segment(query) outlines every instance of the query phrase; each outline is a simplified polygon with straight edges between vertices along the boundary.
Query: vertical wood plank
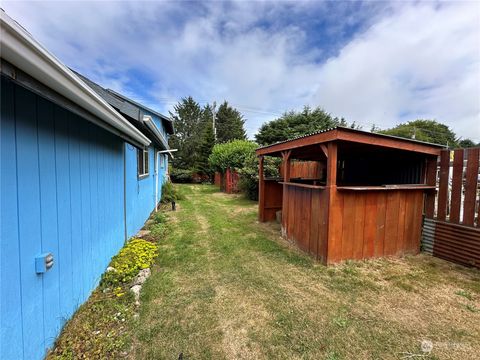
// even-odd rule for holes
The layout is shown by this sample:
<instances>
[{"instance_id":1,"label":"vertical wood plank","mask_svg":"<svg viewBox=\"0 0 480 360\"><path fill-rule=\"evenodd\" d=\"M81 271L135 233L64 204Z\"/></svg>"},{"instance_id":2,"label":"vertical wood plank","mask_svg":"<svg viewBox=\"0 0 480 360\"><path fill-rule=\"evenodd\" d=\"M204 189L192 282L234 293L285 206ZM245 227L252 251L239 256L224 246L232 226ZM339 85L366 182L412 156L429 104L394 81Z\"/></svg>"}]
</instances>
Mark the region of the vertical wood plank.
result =
<instances>
[{"instance_id":1,"label":"vertical wood plank","mask_svg":"<svg viewBox=\"0 0 480 360\"><path fill-rule=\"evenodd\" d=\"M342 244L341 260L346 259L352 259L354 255L355 228L355 217L356 213L355 208L355 194L348 192L343 194L344 203L343 212L342 237L341 246Z\"/></svg>"},{"instance_id":2,"label":"vertical wood plank","mask_svg":"<svg viewBox=\"0 0 480 360\"><path fill-rule=\"evenodd\" d=\"M447 211L448 189L449 173L450 165L450 150L442 150L440 157L440 165L439 186L437 206L438 207L437 214L437 219L445 222Z\"/></svg>"},{"instance_id":3,"label":"vertical wood plank","mask_svg":"<svg viewBox=\"0 0 480 360\"><path fill-rule=\"evenodd\" d=\"M410 253L414 252L412 250L414 246L414 227L413 229L415 218L415 210L414 206L416 205L416 191L409 191L406 193L405 210L405 217L404 244L404 248L405 252Z\"/></svg>"},{"instance_id":4,"label":"vertical wood plank","mask_svg":"<svg viewBox=\"0 0 480 360\"><path fill-rule=\"evenodd\" d=\"M310 253L314 255L317 260L319 259L319 252L320 230L322 220L320 210L320 191L316 190L311 190L311 203L310 226Z\"/></svg>"},{"instance_id":5,"label":"vertical wood plank","mask_svg":"<svg viewBox=\"0 0 480 360\"><path fill-rule=\"evenodd\" d=\"M366 198L365 203L365 220L364 224L363 245L362 258L370 258L374 256L374 250L376 234L377 224L377 212L378 192L370 192Z\"/></svg>"},{"instance_id":6,"label":"vertical wood plank","mask_svg":"<svg viewBox=\"0 0 480 360\"><path fill-rule=\"evenodd\" d=\"M420 250L421 235L423 219L421 208L422 208L422 204L424 200L424 194L420 191L416 191L414 198L415 198L413 208L414 209L413 214L413 231L412 229L413 234L412 239L411 248L414 254L417 254Z\"/></svg>"},{"instance_id":7,"label":"vertical wood plank","mask_svg":"<svg viewBox=\"0 0 480 360\"><path fill-rule=\"evenodd\" d=\"M57 224L57 203L56 190L57 192L55 161L54 112L54 105L50 102L38 96L37 100L38 122L39 175L40 181L41 212L42 240L42 253L52 253L56 262L58 261L59 251ZM61 327L60 304L59 273L59 267L55 264L50 270L43 275L44 296L44 316L46 347L51 346Z\"/></svg>"},{"instance_id":8,"label":"vertical wood plank","mask_svg":"<svg viewBox=\"0 0 480 360\"><path fill-rule=\"evenodd\" d=\"M353 244L353 258L359 260L363 258L363 252L365 217L365 207L366 197L370 194L362 193L355 193L354 202L354 218L352 219L354 224Z\"/></svg>"},{"instance_id":9,"label":"vertical wood plank","mask_svg":"<svg viewBox=\"0 0 480 360\"><path fill-rule=\"evenodd\" d=\"M327 181L326 185L328 194L328 225L327 248L327 263L330 264L342 260L343 216L343 202L344 196L338 193L336 188L337 168L337 146L336 142L329 142L327 145L328 158L327 159Z\"/></svg>"},{"instance_id":10,"label":"vertical wood plank","mask_svg":"<svg viewBox=\"0 0 480 360\"><path fill-rule=\"evenodd\" d=\"M38 358L38 354L43 353L44 328L43 315L44 308L43 299L43 277L35 272L35 257L40 254L42 249L41 228L40 188L39 183L38 146L38 134L36 110L36 95L21 87L15 87L16 140L18 195L18 213L20 252L21 301L24 345L24 359Z\"/></svg>"},{"instance_id":11,"label":"vertical wood plank","mask_svg":"<svg viewBox=\"0 0 480 360\"><path fill-rule=\"evenodd\" d=\"M436 185L437 158L438 157L431 157L426 160L426 171L425 182L427 185L434 186ZM426 193L425 208L425 215L429 218L433 218L434 215L435 201L436 194L435 191L430 191Z\"/></svg>"},{"instance_id":12,"label":"vertical wood plank","mask_svg":"<svg viewBox=\"0 0 480 360\"><path fill-rule=\"evenodd\" d=\"M479 167L479 158L480 148L469 148L467 154L467 166L466 171L465 194L464 204L463 219L463 224L471 226L474 225L475 213L475 207L477 186Z\"/></svg>"},{"instance_id":13,"label":"vertical wood plank","mask_svg":"<svg viewBox=\"0 0 480 360\"><path fill-rule=\"evenodd\" d=\"M82 224L81 228L82 246L83 280L83 296L84 298L88 297L89 291L89 285L93 270L91 264L92 255L91 244L91 237L92 239L90 212L91 205L90 198L90 158L89 154L90 148L89 138L90 128L90 124L82 123L79 128L80 140L80 155L81 177L80 181L81 185L80 191L81 195L81 218Z\"/></svg>"},{"instance_id":14,"label":"vertical wood plank","mask_svg":"<svg viewBox=\"0 0 480 360\"><path fill-rule=\"evenodd\" d=\"M376 227L376 231L374 249L374 257L380 257L384 255L385 237L386 214L387 192L379 192L377 198L377 212Z\"/></svg>"},{"instance_id":15,"label":"vertical wood plank","mask_svg":"<svg viewBox=\"0 0 480 360\"><path fill-rule=\"evenodd\" d=\"M328 203L328 197L329 195L327 191L320 191L319 198L320 198L319 209L319 239L318 252L318 257L324 264L327 262L328 240L328 207L327 209Z\"/></svg>"},{"instance_id":16,"label":"vertical wood plank","mask_svg":"<svg viewBox=\"0 0 480 360\"><path fill-rule=\"evenodd\" d=\"M459 223L460 218L461 196L462 192L463 172L463 161L464 149L455 149L454 152L453 170L452 179L451 205L449 221L455 223Z\"/></svg>"},{"instance_id":17,"label":"vertical wood plank","mask_svg":"<svg viewBox=\"0 0 480 360\"><path fill-rule=\"evenodd\" d=\"M9 359L23 359L23 335L21 277L20 256L20 244L18 224L18 208L17 195L18 191L17 174L16 130L14 85L1 77L1 99L0 144L1 168L0 177L1 219L0 234L2 242L1 260L0 264L1 270L1 288L0 295L2 316L1 333L2 345L5 338L9 340L9 346L1 346L0 358Z\"/></svg>"},{"instance_id":18,"label":"vertical wood plank","mask_svg":"<svg viewBox=\"0 0 480 360\"><path fill-rule=\"evenodd\" d=\"M399 191L389 191L387 195L386 209L385 230L384 255L388 256L395 255L396 251L396 246L398 239L399 208Z\"/></svg>"},{"instance_id":19,"label":"vertical wood plank","mask_svg":"<svg viewBox=\"0 0 480 360\"><path fill-rule=\"evenodd\" d=\"M72 248L71 215L70 182L69 167L68 138L68 112L61 107L55 107L54 115L55 119L55 143L57 198L57 213L59 244L59 257L58 261L60 280L60 314L66 321L73 313L75 306L73 299L73 285Z\"/></svg>"},{"instance_id":20,"label":"vertical wood plank","mask_svg":"<svg viewBox=\"0 0 480 360\"><path fill-rule=\"evenodd\" d=\"M398 236L396 246L396 255L402 255L404 251L407 247L405 236L405 232L406 204L408 192L404 191L399 191L399 203L398 226Z\"/></svg>"},{"instance_id":21,"label":"vertical wood plank","mask_svg":"<svg viewBox=\"0 0 480 360\"><path fill-rule=\"evenodd\" d=\"M303 233L306 238L306 251L310 253L310 254L314 254L313 249L315 241L310 236L310 230L312 211L312 199L313 191L315 190L309 189L305 189L306 195L306 205L305 203L306 208L304 222L304 226Z\"/></svg>"},{"instance_id":22,"label":"vertical wood plank","mask_svg":"<svg viewBox=\"0 0 480 360\"><path fill-rule=\"evenodd\" d=\"M80 155L79 132L79 125L83 120L73 114L69 114L69 154L70 164L69 168L70 176L71 215L72 233L72 258L73 280L74 284L73 291L73 300L75 304L80 304L86 300L83 280L84 272L82 234L81 230L82 226L81 176Z\"/></svg>"}]
</instances>

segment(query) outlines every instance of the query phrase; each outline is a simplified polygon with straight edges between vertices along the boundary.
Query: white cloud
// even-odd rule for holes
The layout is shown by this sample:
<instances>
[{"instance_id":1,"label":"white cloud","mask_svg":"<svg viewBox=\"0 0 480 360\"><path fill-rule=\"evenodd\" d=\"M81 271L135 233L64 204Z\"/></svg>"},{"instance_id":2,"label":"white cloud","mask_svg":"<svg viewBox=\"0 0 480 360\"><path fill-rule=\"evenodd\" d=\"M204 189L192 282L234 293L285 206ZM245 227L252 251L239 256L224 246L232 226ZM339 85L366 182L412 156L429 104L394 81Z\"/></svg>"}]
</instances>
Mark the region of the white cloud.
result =
<instances>
[{"instance_id":1,"label":"white cloud","mask_svg":"<svg viewBox=\"0 0 480 360\"><path fill-rule=\"evenodd\" d=\"M334 113L339 113L350 119L366 123L375 123L383 127L395 125L397 122L419 118L434 118L451 126L459 135L480 141L480 9L478 3L457 4L436 7L431 4L423 4L406 7L393 15L383 19L343 48L338 57L330 59L322 68L319 78L321 84L320 89L314 98L316 103L321 104Z\"/></svg>"},{"instance_id":2,"label":"white cloud","mask_svg":"<svg viewBox=\"0 0 480 360\"><path fill-rule=\"evenodd\" d=\"M480 141L480 9L477 3L453 4L419 3L388 6L388 11L378 10L376 3L363 3L358 13L363 25L349 42L345 43L347 28L355 19L349 3L341 3L334 12L323 3L244 2L228 3L213 2L200 5L170 2L40 2L36 3L4 2L2 6L52 52L70 66L99 82L162 111L167 111L179 97L191 95L201 101L226 100L238 106L246 114L248 131L251 136L261 123L288 109L299 109L305 104L321 106L335 115L363 123L375 123L383 128L419 117L435 118L450 125L459 135ZM286 21L285 17L304 19L307 14L318 19L329 18L329 24L318 40L302 20L293 24ZM318 62L327 53L332 53L331 38L343 39L335 56Z\"/></svg>"}]
</instances>

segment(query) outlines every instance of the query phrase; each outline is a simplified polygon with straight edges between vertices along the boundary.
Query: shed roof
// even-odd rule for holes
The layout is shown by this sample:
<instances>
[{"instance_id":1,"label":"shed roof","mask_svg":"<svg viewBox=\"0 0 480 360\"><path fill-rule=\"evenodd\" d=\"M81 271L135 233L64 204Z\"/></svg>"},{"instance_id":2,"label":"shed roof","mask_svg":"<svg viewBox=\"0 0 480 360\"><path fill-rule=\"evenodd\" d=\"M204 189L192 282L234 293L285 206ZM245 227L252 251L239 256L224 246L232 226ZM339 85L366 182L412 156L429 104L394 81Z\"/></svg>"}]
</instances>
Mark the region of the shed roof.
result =
<instances>
[{"instance_id":1,"label":"shed roof","mask_svg":"<svg viewBox=\"0 0 480 360\"><path fill-rule=\"evenodd\" d=\"M402 138L400 137L370 132L338 126L334 128L324 130L292 139L258 148L255 153L259 156L267 155L270 156L281 156L281 151L291 150L298 153L312 152L316 145L318 145L333 141L343 141L353 143L383 147L421 153L429 155L438 155L441 148L445 146L421 141ZM321 152L320 148L316 151ZM309 156L302 156L306 158Z\"/></svg>"}]
</instances>

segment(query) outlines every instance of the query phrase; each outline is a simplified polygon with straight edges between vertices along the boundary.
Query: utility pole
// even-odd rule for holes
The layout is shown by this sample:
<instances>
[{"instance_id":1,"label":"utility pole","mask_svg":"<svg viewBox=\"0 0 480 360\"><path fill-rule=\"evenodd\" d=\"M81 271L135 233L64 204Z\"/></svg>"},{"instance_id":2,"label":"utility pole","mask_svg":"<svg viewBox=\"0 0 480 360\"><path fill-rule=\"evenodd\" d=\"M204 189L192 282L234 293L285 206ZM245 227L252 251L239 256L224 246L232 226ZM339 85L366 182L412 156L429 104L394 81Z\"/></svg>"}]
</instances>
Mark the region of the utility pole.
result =
<instances>
[{"instance_id":1,"label":"utility pole","mask_svg":"<svg viewBox=\"0 0 480 360\"><path fill-rule=\"evenodd\" d=\"M216 110L216 103L217 102L213 101L212 108L212 119L214 135L215 143L217 138L216 133L216 124L215 126L216 113L215 108Z\"/></svg>"}]
</instances>

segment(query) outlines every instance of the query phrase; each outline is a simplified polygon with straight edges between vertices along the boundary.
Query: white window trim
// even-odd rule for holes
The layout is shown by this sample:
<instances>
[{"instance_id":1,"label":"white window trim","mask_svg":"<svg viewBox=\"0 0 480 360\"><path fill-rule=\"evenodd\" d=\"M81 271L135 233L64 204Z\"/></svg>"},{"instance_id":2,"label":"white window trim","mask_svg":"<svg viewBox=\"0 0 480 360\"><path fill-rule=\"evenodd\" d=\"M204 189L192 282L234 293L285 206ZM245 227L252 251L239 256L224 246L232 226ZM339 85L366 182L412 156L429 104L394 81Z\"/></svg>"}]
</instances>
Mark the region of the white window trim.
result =
<instances>
[{"instance_id":1,"label":"white window trim","mask_svg":"<svg viewBox=\"0 0 480 360\"><path fill-rule=\"evenodd\" d=\"M137 174L139 179L141 179L145 178L149 176L149 169L150 171L149 162L149 153L148 148L142 150L138 149L137 150L137 157L140 151L143 151L143 171L148 168L148 169L146 172L140 173L140 169L138 169L138 158L137 161Z\"/></svg>"}]
</instances>

